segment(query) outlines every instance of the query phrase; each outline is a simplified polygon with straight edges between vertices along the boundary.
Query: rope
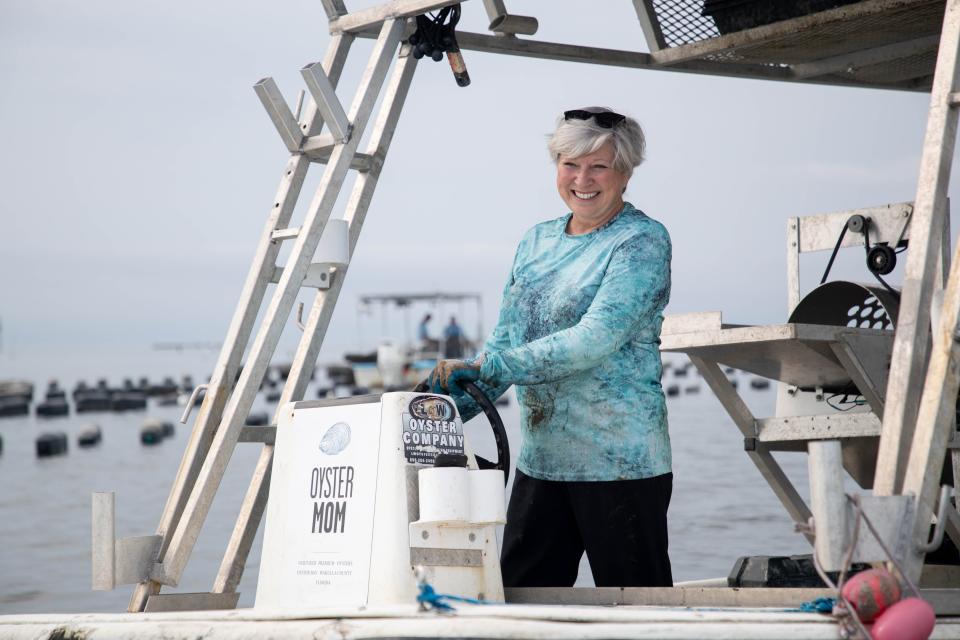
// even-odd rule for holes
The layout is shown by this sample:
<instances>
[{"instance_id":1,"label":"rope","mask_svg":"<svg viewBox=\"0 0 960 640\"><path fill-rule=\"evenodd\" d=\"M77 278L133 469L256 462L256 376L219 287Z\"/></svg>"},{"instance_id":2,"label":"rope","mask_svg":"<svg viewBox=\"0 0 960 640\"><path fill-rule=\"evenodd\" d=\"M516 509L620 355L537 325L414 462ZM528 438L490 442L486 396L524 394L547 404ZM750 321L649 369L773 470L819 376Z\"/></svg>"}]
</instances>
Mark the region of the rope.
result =
<instances>
[{"instance_id":1,"label":"rope","mask_svg":"<svg viewBox=\"0 0 960 640\"><path fill-rule=\"evenodd\" d=\"M421 610L435 610L441 612L451 612L456 610L449 602L449 601L473 604L492 604L487 601L447 594L438 594L431 585L422 579L418 584L420 591L417 597Z\"/></svg>"},{"instance_id":2,"label":"rope","mask_svg":"<svg viewBox=\"0 0 960 640\"><path fill-rule=\"evenodd\" d=\"M835 598L825 597L820 597L813 600L802 603L797 610L802 612L815 613L832 613L837 602Z\"/></svg>"}]
</instances>

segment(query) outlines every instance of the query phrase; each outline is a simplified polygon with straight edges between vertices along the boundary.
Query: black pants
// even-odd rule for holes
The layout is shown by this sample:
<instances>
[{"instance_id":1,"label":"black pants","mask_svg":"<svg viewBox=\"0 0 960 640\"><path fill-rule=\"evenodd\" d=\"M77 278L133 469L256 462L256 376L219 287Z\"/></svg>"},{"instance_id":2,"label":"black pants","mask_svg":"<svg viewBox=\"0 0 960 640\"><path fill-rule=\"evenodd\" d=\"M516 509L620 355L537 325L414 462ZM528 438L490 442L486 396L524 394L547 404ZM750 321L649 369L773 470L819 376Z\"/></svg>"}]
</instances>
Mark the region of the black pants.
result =
<instances>
[{"instance_id":1,"label":"black pants","mask_svg":"<svg viewBox=\"0 0 960 640\"><path fill-rule=\"evenodd\" d=\"M534 479L517 470L508 508L502 548L501 566L505 587L570 587L576 581L580 559L586 550L596 586L672 586L672 575L668 552L667 512L672 491L672 473L647 479L600 482L563 482Z\"/></svg>"}]
</instances>

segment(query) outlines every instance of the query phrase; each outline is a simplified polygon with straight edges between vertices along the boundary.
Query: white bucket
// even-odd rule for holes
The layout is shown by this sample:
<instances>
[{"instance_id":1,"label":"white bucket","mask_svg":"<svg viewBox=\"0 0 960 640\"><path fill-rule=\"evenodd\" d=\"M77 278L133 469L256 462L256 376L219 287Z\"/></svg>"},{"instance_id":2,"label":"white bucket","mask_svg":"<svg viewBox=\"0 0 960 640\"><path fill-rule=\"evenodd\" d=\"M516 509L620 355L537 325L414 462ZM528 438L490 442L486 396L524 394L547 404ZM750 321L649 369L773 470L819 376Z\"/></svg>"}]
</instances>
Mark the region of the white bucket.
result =
<instances>
[{"instance_id":1,"label":"white bucket","mask_svg":"<svg viewBox=\"0 0 960 640\"><path fill-rule=\"evenodd\" d=\"M502 470L490 469L486 470L468 470L470 498L470 521L476 523L483 523L487 524L496 523L501 524L506 522L506 511L504 477Z\"/></svg>"},{"instance_id":2,"label":"white bucket","mask_svg":"<svg viewBox=\"0 0 960 640\"><path fill-rule=\"evenodd\" d=\"M418 470L420 522L445 522L450 521L469 522L471 517L470 498L470 482L467 469L463 467L433 467Z\"/></svg>"}]
</instances>

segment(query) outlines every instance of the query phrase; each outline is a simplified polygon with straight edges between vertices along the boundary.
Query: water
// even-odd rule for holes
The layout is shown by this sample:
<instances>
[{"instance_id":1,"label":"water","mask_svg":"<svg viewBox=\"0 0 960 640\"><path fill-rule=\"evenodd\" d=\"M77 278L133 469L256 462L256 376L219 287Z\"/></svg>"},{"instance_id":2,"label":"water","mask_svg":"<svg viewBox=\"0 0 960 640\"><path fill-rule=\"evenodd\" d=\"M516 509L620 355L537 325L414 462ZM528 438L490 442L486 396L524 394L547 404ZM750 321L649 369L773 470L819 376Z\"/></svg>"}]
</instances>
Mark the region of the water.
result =
<instances>
[{"instance_id":1,"label":"water","mask_svg":"<svg viewBox=\"0 0 960 640\"><path fill-rule=\"evenodd\" d=\"M100 413L41 420L34 417L0 418L3 446L0 467L0 613L124 611L132 587L122 586L111 592L90 591L90 494L95 491L116 491L117 537L153 534L188 438L187 426L178 424L181 407L157 407L152 401L146 412ZM680 385L700 384L701 392L668 399L674 458L674 491L670 511L671 558L676 581L726 576L739 555L806 553L809 548L745 453L741 435L708 389L694 374ZM177 592L209 591L259 452L259 445L239 444ZM215 359L215 353L146 353L127 352L108 358L99 353L73 362L72 371L83 371L88 384L105 372L114 373L109 382L118 386L123 376L157 378L188 373L201 383ZM52 356L2 362L2 376L34 379L41 398L47 378L56 374L68 392L81 376L63 372L63 359ZM69 455L44 459L34 457L35 436L50 430L66 431L70 439ZM139 426L149 417L176 423L176 435L151 448L139 444ZM262 533L261 527L240 586L240 607L253 605ZM757 416L772 414L775 392L746 389L747 377L740 374L742 394ZM481 455L493 456L492 437L481 416L466 426ZM806 496L805 456L795 454L779 457L786 471ZM499 409L509 433L514 458L519 449L518 410L514 401ZM86 424L100 424L104 442L92 449L78 449L75 437ZM584 558L578 586L593 584ZM253 410L273 410L260 395ZM316 398L315 385L311 384L305 397Z\"/></svg>"}]
</instances>

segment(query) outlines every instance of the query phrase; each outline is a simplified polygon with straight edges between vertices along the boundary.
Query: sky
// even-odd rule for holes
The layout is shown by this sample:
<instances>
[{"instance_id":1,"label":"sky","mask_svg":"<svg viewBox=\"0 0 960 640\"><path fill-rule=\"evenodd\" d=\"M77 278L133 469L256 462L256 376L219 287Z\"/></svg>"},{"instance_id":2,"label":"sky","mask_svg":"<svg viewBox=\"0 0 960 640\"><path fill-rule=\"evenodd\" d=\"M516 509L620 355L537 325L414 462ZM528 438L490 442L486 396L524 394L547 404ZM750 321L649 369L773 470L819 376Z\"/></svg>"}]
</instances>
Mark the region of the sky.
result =
<instances>
[{"instance_id":1,"label":"sky","mask_svg":"<svg viewBox=\"0 0 960 640\"><path fill-rule=\"evenodd\" d=\"M291 105L303 85L298 69L323 58L329 39L325 15L318 0L236 1L3 0L0 6L0 348L8 352L72 351L79 347L108 351L172 341L219 342L226 331L289 154L251 88L260 78L273 76ZM426 291L465 291L482 293L484 329L492 328L516 243L529 226L567 213L555 189L553 165L545 150L546 138L563 109L604 104L639 120L648 135L648 158L628 185L627 200L666 225L673 239L673 291L667 313L720 310L731 323L773 323L786 321L785 218L914 200L929 95L733 79L529 59L465 51L472 85L459 89L445 63L420 62L319 361L337 361L345 350L372 349L381 331L403 338L402 313L385 320L357 315L358 295ZM604 0L574 11L568 3L506 2L511 12L540 18L537 39L643 51L647 50L631 1ZM348 106L372 43L356 43L338 93ZM834 271L838 277L868 282L860 251L843 258ZM487 22L481 1L465 2L461 29L481 32ZM829 256L817 253L802 260L803 291L815 285ZM276 357L289 357L299 336L291 319ZM313 166L300 199L308 203L323 167ZM435 312L437 333L455 307ZM346 1L351 10L375 3Z\"/></svg>"}]
</instances>

